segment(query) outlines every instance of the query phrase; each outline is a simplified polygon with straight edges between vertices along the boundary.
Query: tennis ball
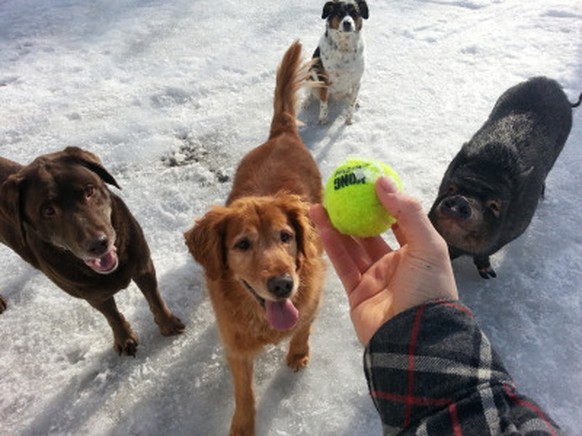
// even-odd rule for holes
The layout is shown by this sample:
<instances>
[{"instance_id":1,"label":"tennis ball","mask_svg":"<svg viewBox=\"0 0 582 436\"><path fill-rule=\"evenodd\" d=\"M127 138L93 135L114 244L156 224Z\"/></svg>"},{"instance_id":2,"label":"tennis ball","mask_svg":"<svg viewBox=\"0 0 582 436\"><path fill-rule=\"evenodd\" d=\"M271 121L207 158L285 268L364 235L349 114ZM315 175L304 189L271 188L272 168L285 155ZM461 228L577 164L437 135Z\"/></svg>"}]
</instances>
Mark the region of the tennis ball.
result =
<instances>
[{"instance_id":1,"label":"tennis ball","mask_svg":"<svg viewBox=\"0 0 582 436\"><path fill-rule=\"evenodd\" d=\"M332 224L339 232L358 237L368 237L375 236L387 230L396 220L384 208L377 198L375 191L375 181L382 176L388 176L394 180L399 190L402 189L402 182L394 170L384 163L372 160L354 159L349 159L336 168L325 185L323 203Z\"/></svg>"}]
</instances>

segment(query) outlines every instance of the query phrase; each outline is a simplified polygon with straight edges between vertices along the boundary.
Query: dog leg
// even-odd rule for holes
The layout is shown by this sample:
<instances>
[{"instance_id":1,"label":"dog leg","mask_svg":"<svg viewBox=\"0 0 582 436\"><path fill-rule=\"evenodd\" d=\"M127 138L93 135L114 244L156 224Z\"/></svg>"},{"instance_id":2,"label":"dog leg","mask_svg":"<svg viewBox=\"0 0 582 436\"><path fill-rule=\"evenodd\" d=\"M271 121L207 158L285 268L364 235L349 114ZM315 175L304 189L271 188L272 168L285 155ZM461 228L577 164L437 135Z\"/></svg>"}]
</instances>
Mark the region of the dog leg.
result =
<instances>
[{"instance_id":1,"label":"dog leg","mask_svg":"<svg viewBox=\"0 0 582 436\"><path fill-rule=\"evenodd\" d=\"M230 436L255 436L255 401L253 383L253 375L254 365L253 358L245 355L234 355L227 352L227 359L231 372L233 380L235 399L235 412L231 423Z\"/></svg>"},{"instance_id":2,"label":"dog leg","mask_svg":"<svg viewBox=\"0 0 582 436\"><path fill-rule=\"evenodd\" d=\"M294 334L290 341L288 354L287 355L287 364L293 371L298 371L306 367L310 359L309 350L309 344L308 342L311 330L311 324L303 327Z\"/></svg>"},{"instance_id":3,"label":"dog leg","mask_svg":"<svg viewBox=\"0 0 582 436\"><path fill-rule=\"evenodd\" d=\"M156 274L151 258L148 265L147 272L139 276L133 278L135 282L145 297L154 316L154 319L159 328L162 335L166 336L179 334L183 332L185 328L184 323L171 312L163 300L160 294L157 281Z\"/></svg>"},{"instance_id":4,"label":"dog leg","mask_svg":"<svg viewBox=\"0 0 582 436\"><path fill-rule=\"evenodd\" d=\"M7 304L5 299L0 295L0 314L4 312L7 308Z\"/></svg>"},{"instance_id":5,"label":"dog leg","mask_svg":"<svg viewBox=\"0 0 582 436\"><path fill-rule=\"evenodd\" d=\"M359 82L354 88L350 96L350 103L348 107L347 112L345 123L350 126L353 122L352 120L355 109L359 107L358 98L360 86Z\"/></svg>"},{"instance_id":6,"label":"dog leg","mask_svg":"<svg viewBox=\"0 0 582 436\"><path fill-rule=\"evenodd\" d=\"M322 124L326 124L328 120L328 91L326 87L322 87L319 91L320 108L319 115L319 123Z\"/></svg>"},{"instance_id":7,"label":"dog leg","mask_svg":"<svg viewBox=\"0 0 582 436\"><path fill-rule=\"evenodd\" d=\"M131 328L127 321L117 308L114 298L112 297L100 303L90 303L93 307L102 313L106 318L113 331L114 339L114 346L120 355L124 354L135 357L138 343L138 336Z\"/></svg>"}]
</instances>

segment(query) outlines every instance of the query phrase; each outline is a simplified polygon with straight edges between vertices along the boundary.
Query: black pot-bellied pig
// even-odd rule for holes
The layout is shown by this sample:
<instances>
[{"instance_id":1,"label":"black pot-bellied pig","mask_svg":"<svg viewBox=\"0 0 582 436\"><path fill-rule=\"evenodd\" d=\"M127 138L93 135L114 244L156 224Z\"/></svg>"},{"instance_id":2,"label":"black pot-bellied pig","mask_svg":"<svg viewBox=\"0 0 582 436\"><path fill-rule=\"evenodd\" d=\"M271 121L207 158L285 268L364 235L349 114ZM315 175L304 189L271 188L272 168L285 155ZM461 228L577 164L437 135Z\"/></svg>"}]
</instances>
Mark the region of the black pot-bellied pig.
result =
<instances>
[{"instance_id":1,"label":"black pot-bellied pig","mask_svg":"<svg viewBox=\"0 0 582 436\"><path fill-rule=\"evenodd\" d=\"M454 158L446 171L434 203L429 214L432 223L447 242L452 260L461 255L472 255L480 275L484 278L497 277L488 258L502 247L522 234L528 226L536 209L539 198L544 195L545 180L562 149L571 129L572 121L572 107L578 107L582 99L582 94L577 103L571 104L557 82L544 77L534 77L511 88L500 97L486 122Z\"/></svg>"}]
</instances>

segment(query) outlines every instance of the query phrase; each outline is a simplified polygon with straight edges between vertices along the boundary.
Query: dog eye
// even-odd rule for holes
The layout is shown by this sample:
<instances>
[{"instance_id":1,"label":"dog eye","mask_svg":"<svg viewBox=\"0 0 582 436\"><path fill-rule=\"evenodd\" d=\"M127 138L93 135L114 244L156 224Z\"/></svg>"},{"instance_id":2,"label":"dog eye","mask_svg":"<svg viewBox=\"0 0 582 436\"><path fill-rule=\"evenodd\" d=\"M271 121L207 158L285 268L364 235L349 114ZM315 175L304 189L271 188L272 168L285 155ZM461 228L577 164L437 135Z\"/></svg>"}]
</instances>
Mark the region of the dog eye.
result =
<instances>
[{"instance_id":1,"label":"dog eye","mask_svg":"<svg viewBox=\"0 0 582 436\"><path fill-rule=\"evenodd\" d=\"M287 243L291 241L293 238L293 234L287 231L281 231L280 238L283 243Z\"/></svg>"},{"instance_id":2,"label":"dog eye","mask_svg":"<svg viewBox=\"0 0 582 436\"><path fill-rule=\"evenodd\" d=\"M248 251L251 247L251 243L248 239L244 238L237 242L234 246L235 249L242 251Z\"/></svg>"},{"instance_id":3,"label":"dog eye","mask_svg":"<svg viewBox=\"0 0 582 436\"><path fill-rule=\"evenodd\" d=\"M42 216L46 218L50 218L56 215L56 209L51 205L44 205L46 206L42 207L41 212Z\"/></svg>"},{"instance_id":4,"label":"dog eye","mask_svg":"<svg viewBox=\"0 0 582 436\"><path fill-rule=\"evenodd\" d=\"M447 190L447 194L449 195L453 195L457 194L458 190L456 186L454 185L450 185Z\"/></svg>"},{"instance_id":5,"label":"dog eye","mask_svg":"<svg viewBox=\"0 0 582 436\"><path fill-rule=\"evenodd\" d=\"M92 185L86 185L84 188L84 194L86 198L89 198L93 196L95 192L95 187Z\"/></svg>"}]
</instances>

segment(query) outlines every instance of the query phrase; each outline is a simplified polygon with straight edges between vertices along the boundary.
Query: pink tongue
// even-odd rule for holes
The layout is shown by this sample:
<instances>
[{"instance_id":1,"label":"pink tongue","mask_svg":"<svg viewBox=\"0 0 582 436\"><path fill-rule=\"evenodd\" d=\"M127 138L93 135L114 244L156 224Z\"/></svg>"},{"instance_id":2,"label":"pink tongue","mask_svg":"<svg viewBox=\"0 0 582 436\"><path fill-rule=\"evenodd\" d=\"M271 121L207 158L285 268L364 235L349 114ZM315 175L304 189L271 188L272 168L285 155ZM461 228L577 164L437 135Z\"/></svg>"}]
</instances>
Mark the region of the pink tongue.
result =
<instances>
[{"instance_id":1,"label":"pink tongue","mask_svg":"<svg viewBox=\"0 0 582 436\"><path fill-rule=\"evenodd\" d=\"M268 321L271 325L274 328L281 331L293 328L297 322L299 317L299 312L293 304L290 299L285 299L287 300L272 302L274 301L265 301L266 311L266 316Z\"/></svg>"},{"instance_id":2,"label":"pink tongue","mask_svg":"<svg viewBox=\"0 0 582 436\"><path fill-rule=\"evenodd\" d=\"M85 262L87 265L97 272L102 273L112 272L117 265L117 258L116 251L117 250L113 249L105 255L100 258L87 260Z\"/></svg>"}]
</instances>

